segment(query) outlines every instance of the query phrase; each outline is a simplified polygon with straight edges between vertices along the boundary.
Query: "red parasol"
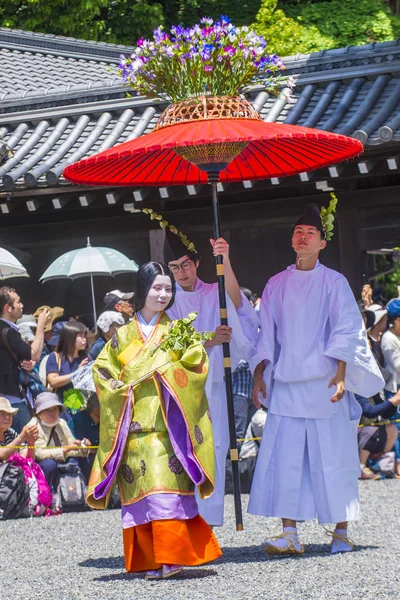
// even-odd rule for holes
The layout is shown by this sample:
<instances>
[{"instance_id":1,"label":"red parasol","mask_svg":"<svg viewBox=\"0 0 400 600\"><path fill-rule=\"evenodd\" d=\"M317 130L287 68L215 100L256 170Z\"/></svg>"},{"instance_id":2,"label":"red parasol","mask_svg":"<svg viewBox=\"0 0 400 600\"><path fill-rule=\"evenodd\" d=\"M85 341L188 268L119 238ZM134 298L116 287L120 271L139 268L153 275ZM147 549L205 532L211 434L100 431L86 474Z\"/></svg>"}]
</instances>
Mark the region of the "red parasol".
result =
<instances>
[{"instance_id":1,"label":"red parasol","mask_svg":"<svg viewBox=\"0 0 400 600\"><path fill-rule=\"evenodd\" d=\"M287 176L328 166L356 156L364 149L360 141L345 136L304 127L265 122L259 119L218 119L179 123L161 128L134 140L126 142L67 167L63 175L72 182L86 185L143 186L197 185L209 183L204 163L202 169L182 157L182 150L213 144L242 144L240 153L220 173L219 182L234 182Z\"/></svg>"},{"instance_id":2,"label":"red parasol","mask_svg":"<svg viewBox=\"0 0 400 600\"><path fill-rule=\"evenodd\" d=\"M357 140L345 136L304 127L264 122L248 102L238 97L197 97L169 106L160 118L155 130L137 139L129 141L67 167L64 172L65 178L78 184L109 186L157 186L211 184L214 216L214 239L220 238L220 225L217 182L234 182L287 176L324 167L355 157L363 151L363 145ZM229 343L224 343L223 350L229 426L234 498L237 530L243 530L238 461L232 388ZM227 325L226 297L222 255L216 257L221 325Z\"/></svg>"}]
</instances>

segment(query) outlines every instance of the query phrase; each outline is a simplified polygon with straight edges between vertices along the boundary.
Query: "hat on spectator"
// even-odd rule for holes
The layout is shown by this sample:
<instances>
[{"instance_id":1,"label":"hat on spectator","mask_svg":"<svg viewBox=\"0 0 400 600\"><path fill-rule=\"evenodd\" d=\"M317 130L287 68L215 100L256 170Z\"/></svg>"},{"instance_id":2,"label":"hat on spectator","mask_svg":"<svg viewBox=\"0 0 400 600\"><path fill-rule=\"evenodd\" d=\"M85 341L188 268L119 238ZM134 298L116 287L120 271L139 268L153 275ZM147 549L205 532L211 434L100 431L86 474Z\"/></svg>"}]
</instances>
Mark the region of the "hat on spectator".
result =
<instances>
[{"instance_id":1,"label":"hat on spectator","mask_svg":"<svg viewBox=\"0 0 400 600\"><path fill-rule=\"evenodd\" d=\"M125 325L125 320L121 313L114 311L104 311L99 317L96 324L103 332L107 333L114 322L120 325Z\"/></svg>"},{"instance_id":2,"label":"hat on spectator","mask_svg":"<svg viewBox=\"0 0 400 600\"><path fill-rule=\"evenodd\" d=\"M47 305L39 306L33 314L33 317L37 320L39 316L44 310L48 310L50 313L50 318L49 322L45 326L44 332L48 332L52 330L52 327L54 320L60 317L64 314L64 309L58 306L52 307Z\"/></svg>"},{"instance_id":3,"label":"hat on spectator","mask_svg":"<svg viewBox=\"0 0 400 600\"><path fill-rule=\"evenodd\" d=\"M2 411L14 416L18 413L19 409L17 408L13 408L10 403L8 399L4 397L0 397L0 411Z\"/></svg>"},{"instance_id":4,"label":"hat on spectator","mask_svg":"<svg viewBox=\"0 0 400 600\"><path fill-rule=\"evenodd\" d=\"M48 342L49 346L57 346L59 339L61 331L66 323L66 321L60 321L62 322L57 322L52 328L52 335Z\"/></svg>"},{"instance_id":5,"label":"hat on spectator","mask_svg":"<svg viewBox=\"0 0 400 600\"><path fill-rule=\"evenodd\" d=\"M64 409L63 405L55 393L46 391L39 394L38 395L35 400L34 406L36 414L38 414L44 410L54 407L58 407Z\"/></svg>"},{"instance_id":6,"label":"hat on spectator","mask_svg":"<svg viewBox=\"0 0 400 600\"><path fill-rule=\"evenodd\" d=\"M400 299L396 298L395 298L391 300L390 300L386 307L388 316L391 319L395 319L400 317Z\"/></svg>"},{"instance_id":7,"label":"hat on spectator","mask_svg":"<svg viewBox=\"0 0 400 600\"><path fill-rule=\"evenodd\" d=\"M105 295L104 300L104 305L107 309L112 310L121 300L126 301L130 301L133 297L133 292L129 293L125 293L119 290L113 290Z\"/></svg>"},{"instance_id":8,"label":"hat on spectator","mask_svg":"<svg viewBox=\"0 0 400 600\"><path fill-rule=\"evenodd\" d=\"M37 328L37 323L34 316L35 315L25 314L21 318L16 321L16 325L19 326L23 325L26 326L33 328Z\"/></svg>"},{"instance_id":9,"label":"hat on spectator","mask_svg":"<svg viewBox=\"0 0 400 600\"><path fill-rule=\"evenodd\" d=\"M387 310L380 305L378 304L373 304L368 307L368 311L369 311L373 312L374 316L374 321L372 327L376 325L381 321L383 317L387 315Z\"/></svg>"},{"instance_id":10,"label":"hat on spectator","mask_svg":"<svg viewBox=\"0 0 400 600\"><path fill-rule=\"evenodd\" d=\"M22 339L27 343L31 342L35 339L35 335L33 333L30 325L26 323L23 323L17 326Z\"/></svg>"},{"instance_id":11,"label":"hat on spectator","mask_svg":"<svg viewBox=\"0 0 400 600\"><path fill-rule=\"evenodd\" d=\"M365 325L368 332L374 325L375 323L375 313L372 311L368 309L367 309L363 311L363 314L365 314Z\"/></svg>"}]
</instances>

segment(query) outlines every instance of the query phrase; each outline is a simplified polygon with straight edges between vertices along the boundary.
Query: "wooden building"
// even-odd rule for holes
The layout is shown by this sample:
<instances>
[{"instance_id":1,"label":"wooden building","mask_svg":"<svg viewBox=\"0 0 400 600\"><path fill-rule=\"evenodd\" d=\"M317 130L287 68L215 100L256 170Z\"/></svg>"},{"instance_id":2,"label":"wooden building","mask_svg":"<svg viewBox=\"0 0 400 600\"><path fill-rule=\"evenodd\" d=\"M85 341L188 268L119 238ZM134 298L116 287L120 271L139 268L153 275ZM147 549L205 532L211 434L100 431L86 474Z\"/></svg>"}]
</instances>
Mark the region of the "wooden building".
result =
<instances>
[{"instance_id":1,"label":"wooden building","mask_svg":"<svg viewBox=\"0 0 400 600\"><path fill-rule=\"evenodd\" d=\"M201 274L208 282L214 279L214 267L208 239L212 234L212 218L209 186L199 186L136 189L84 188L70 184L61 177L65 166L82 158L152 130L165 105L139 97L128 98L116 70L119 54L132 51L127 47L0 28L0 245L11 249L27 267L31 279L9 280L22 295L28 311L43 303L62 305L71 311L90 312L89 281L85 279L38 284L38 279L51 261L67 250L84 246L89 235L93 245L114 247L140 263L157 256L161 232L141 212L131 212L148 205L165 215L168 221L187 233L203 255ZM366 252L400 245L400 40L285 58L287 72L296 78L294 98L289 103L285 89L277 99L263 92L253 94L250 99L265 120L308 126L354 136L365 144L365 152L360 158L332 167L280 180L250 181L220 186L221 214L224 236L230 241L232 261L240 283L260 292L268 278L291 262L290 227L308 202L327 203L332 189L340 199L336 234L323 255L323 263L344 272L358 296L364 276L370 276L372 268ZM115 288L131 289L131 277L119 276L114 280L107 278L95 279L99 307L105 292Z\"/></svg>"}]
</instances>

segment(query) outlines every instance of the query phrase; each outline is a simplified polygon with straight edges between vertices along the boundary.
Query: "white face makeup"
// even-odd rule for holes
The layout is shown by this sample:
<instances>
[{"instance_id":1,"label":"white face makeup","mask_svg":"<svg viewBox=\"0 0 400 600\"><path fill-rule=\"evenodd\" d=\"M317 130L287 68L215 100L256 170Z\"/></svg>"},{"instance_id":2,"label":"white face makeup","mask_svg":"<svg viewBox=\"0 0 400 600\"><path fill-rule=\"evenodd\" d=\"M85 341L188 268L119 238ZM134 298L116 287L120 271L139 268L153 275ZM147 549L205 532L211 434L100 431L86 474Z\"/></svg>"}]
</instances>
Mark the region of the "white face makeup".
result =
<instances>
[{"instance_id":1,"label":"white face makeup","mask_svg":"<svg viewBox=\"0 0 400 600\"><path fill-rule=\"evenodd\" d=\"M169 276L161 275L157 275L150 289L146 299L145 306L147 310L155 313L160 312L166 309L172 297L172 284Z\"/></svg>"}]
</instances>

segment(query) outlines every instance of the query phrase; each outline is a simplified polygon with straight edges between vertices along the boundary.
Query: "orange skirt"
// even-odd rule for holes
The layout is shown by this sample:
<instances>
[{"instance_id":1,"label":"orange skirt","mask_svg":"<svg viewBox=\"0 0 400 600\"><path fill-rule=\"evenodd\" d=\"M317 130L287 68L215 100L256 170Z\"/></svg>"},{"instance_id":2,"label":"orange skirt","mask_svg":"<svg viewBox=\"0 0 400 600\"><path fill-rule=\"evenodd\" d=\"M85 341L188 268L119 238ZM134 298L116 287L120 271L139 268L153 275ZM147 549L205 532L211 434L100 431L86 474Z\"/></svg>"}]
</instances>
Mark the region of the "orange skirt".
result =
<instances>
[{"instance_id":1,"label":"orange skirt","mask_svg":"<svg viewBox=\"0 0 400 600\"><path fill-rule=\"evenodd\" d=\"M164 564L168 565L177 564L188 566L200 565L215 560L221 556L222 552L216 539L211 529L201 516L197 516L188 520L157 520L141 525L129 528L123 530L124 553L126 572L137 572L158 569Z\"/></svg>"}]
</instances>

